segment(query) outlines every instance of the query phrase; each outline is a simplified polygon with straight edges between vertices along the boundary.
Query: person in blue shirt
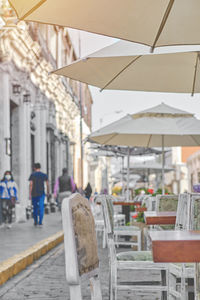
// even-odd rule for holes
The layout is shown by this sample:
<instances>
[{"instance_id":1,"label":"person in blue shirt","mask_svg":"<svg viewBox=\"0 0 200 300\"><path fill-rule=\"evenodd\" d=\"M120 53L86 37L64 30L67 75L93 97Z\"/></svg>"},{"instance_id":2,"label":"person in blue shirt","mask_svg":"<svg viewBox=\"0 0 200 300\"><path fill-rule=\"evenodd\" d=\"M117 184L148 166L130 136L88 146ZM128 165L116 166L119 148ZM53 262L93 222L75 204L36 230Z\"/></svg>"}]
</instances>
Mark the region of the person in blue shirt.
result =
<instances>
[{"instance_id":1,"label":"person in blue shirt","mask_svg":"<svg viewBox=\"0 0 200 300\"><path fill-rule=\"evenodd\" d=\"M48 178L47 174L43 173L40 171L41 167L40 163L35 163L34 166L34 172L30 175L29 179L30 183L29 186L30 200L32 199L33 210L34 224L35 226L40 225L38 226L42 226L42 223L44 214L44 210L45 190L45 185L46 183L46 187L47 195L49 195L49 187Z\"/></svg>"},{"instance_id":2,"label":"person in blue shirt","mask_svg":"<svg viewBox=\"0 0 200 300\"><path fill-rule=\"evenodd\" d=\"M8 228L11 228L12 218L12 210L15 206L15 203L18 203L18 195L17 197L18 190L17 185L14 180L12 175L11 171L5 171L4 175L1 181L0 182L0 202L2 218L2 222L7 225Z\"/></svg>"}]
</instances>

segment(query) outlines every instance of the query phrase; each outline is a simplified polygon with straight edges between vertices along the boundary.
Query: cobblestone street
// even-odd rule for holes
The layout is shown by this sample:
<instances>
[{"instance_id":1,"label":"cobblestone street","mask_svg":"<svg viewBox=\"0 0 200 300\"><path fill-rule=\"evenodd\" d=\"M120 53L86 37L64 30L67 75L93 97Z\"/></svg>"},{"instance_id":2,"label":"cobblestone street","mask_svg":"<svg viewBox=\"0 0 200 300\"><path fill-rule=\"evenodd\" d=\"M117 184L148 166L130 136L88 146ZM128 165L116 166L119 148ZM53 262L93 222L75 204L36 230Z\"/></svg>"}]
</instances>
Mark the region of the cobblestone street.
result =
<instances>
[{"instance_id":1,"label":"cobblestone street","mask_svg":"<svg viewBox=\"0 0 200 300\"><path fill-rule=\"evenodd\" d=\"M22 300L26 299L33 300L70 300L69 295L69 289L65 279L64 245L61 244L27 268L25 271L23 271L8 281L4 285L0 287L0 300ZM109 290L108 286L109 278L108 249L102 249L102 245L99 243L100 273L100 278L103 300L109 300ZM118 300L156 300L161 299L154 295L153 297L149 295L139 297L132 294L128 291L118 293ZM82 294L84 300L90 300L91 298L89 286L89 282L84 281L82 284ZM126 278L133 276L126 272ZM143 274L139 276L145 276Z\"/></svg>"},{"instance_id":2,"label":"cobblestone street","mask_svg":"<svg viewBox=\"0 0 200 300\"><path fill-rule=\"evenodd\" d=\"M69 290L65 279L64 258L64 252L63 243L59 246L51 251L24 271L10 280L0 288L0 299L5 300L20 300L27 299L34 300L32 299L43 300L52 299L65 300L69 299ZM102 265L101 263L101 280L103 295L103 300L108 300L108 264L107 249L100 249L100 255L104 260ZM83 282L83 299L90 299L90 294L88 282Z\"/></svg>"}]
</instances>

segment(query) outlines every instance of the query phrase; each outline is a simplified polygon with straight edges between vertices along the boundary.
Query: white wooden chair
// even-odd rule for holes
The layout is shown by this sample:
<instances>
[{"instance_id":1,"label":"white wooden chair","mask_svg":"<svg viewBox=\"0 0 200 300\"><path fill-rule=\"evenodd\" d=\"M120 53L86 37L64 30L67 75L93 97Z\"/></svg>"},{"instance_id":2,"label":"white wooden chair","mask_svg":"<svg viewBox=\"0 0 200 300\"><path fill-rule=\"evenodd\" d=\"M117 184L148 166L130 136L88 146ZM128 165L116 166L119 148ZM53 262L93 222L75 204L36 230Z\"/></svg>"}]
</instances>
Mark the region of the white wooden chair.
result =
<instances>
[{"instance_id":1,"label":"white wooden chair","mask_svg":"<svg viewBox=\"0 0 200 300\"><path fill-rule=\"evenodd\" d=\"M127 225L122 226L116 225L115 221L114 212L113 202L115 199L114 197L110 195L106 195L107 202L108 208L109 213L112 226L113 230L114 238L116 246L122 245L137 246L137 250L141 250L141 230L139 227L135 226L125 226ZM132 240L132 237L136 237L136 239ZM127 237L129 238L127 241Z\"/></svg>"},{"instance_id":2,"label":"white wooden chair","mask_svg":"<svg viewBox=\"0 0 200 300\"><path fill-rule=\"evenodd\" d=\"M179 199L178 204L176 221L175 230L200 230L200 221L199 217L200 207L200 194L191 194L185 193L179 195ZM190 288L188 284L188 279L194 279L195 275L195 271L194 264L190 263L185 264L170 264L169 273L170 299L177 299L188 300L188 293L190 292ZM181 285L176 282L181 279ZM193 291L194 293L194 286Z\"/></svg>"},{"instance_id":3,"label":"white wooden chair","mask_svg":"<svg viewBox=\"0 0 200 300\"><path fill-rule=\"evenodd\" d=\"M168 264L161 264L153 263L151 251L135 251L121 252L117 254L114 242L113 226L112 221L112 216L110 213L110 209L109 200L105 195L102 201L103 214L104 218L107 236L109 252L110 264L110 283L109 281L110 289L110 300L117 300L117 296L119 291L132 291L137 299L143 299L154 300L159 298L164 300L168 299ZM132 276L128 275L128 278L126 278L126 282L119 282L118 278L121 270L126 272L131 270L134 274ZM143 271L143 276L138 274Z\"/></svg>"},{"instance_id":4,"label":"white wooden chair","mask_svg":"<svg viewBox=\"0 0 200 300\"><path fill-rule=\"evenodd\" d=\"M95 197L95 201L92 203L90 205L94 219L95 223L95 227L96 233L97 235L101 235L102 239L102 247L105 248L106 246L106 241L105 228L104 221L102 213L101 204L100 206L101 200L101 195L99 195Z\"/></svg>"},{"instance_id":5,"label":"white wooden chair","mask_svg":"<svg viewBox=\"0 0 200 300\"><path fill-rule=\"evenodd\" d=\"M64 234L66 276L66 279L69 285L70 293L70 300L82 300L81 285L81 279L90 279L91 297L92 300L102 300L99 278L99 262L97 250L97 244L94 219L90 207L88 200L84 198L79 194L72 194L69 198L65 198L62 203L62 218Z\"/></svg>"},{"instance_id":6,"label":"white wooden chair","mask_svg":"<svg viewBox=\"0 0 200 300\"><path fill-rule=\"evenodd\" d=\"M177 195L156 195L156 211L161 211L159 212L168 211L177 211L178 203L179 196ZM172 230L176 227L173 225L161 225L159 226L155 226L153 227L157 230Z\"/></svg>"}]
</instances>

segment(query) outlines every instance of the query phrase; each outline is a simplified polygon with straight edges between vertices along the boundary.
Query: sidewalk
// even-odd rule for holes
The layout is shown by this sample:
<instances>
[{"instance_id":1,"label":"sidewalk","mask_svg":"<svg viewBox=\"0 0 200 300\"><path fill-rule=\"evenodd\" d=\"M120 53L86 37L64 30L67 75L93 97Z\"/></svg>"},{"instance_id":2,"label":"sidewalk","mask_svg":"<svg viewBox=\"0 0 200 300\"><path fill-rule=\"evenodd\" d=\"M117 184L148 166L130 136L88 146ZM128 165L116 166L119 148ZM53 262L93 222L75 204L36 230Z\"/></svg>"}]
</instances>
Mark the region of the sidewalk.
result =
<instances>
[{"instance_id":1,"label":"sidewalk","mask_svg":"<svg viewBox=\"0 0 200 300\"><path fill-rule=\"evenodd\" d=\"M61 215L60 211L55 213L53 213L44 216L44 224L42 228L37 227L33 226L33 218L24 223L13 223L12 227L11 229L5 228L0 228L0 262L1 262L31 247L37 243L49 237L62 230Z\"/></svg>"},{"instance_id":2,"label":"sidewalk","mask_svg":"<svg viewBox=\"0 0 200 300\"><path fill-rule=\"evenodd\" d=\"M50 250L63 241L63 236L61 220L61 214L58 212L49 215L45 215L44 223L43 227L34 226L32 219L27 222L23 223L18 223L12 225L14 226L10 229L6 228L0 228L0 285L4 284L7 280L20 272Z\"/></svg>"}]
</instances>

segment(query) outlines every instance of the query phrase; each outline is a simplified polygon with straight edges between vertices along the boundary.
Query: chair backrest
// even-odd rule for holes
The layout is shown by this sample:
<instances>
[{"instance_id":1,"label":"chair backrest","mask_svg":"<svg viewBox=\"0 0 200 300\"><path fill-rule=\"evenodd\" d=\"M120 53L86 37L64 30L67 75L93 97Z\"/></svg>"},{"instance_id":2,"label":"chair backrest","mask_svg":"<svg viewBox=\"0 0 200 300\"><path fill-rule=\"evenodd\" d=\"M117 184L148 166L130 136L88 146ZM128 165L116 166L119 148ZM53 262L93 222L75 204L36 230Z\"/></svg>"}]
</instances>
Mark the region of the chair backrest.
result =
<instances>
[{"instance_id":1,"label":"chair backrest","mask_svg":"<svg viewBox=\"0 0 200 300\"><path fill-rule=\"evenodd\" d=\"M113 227L112 218L110 212L110 201L112 201L112 197L111 199L108 195L105 195L102 199L102 209L104 221L106 234L106 237L109 250L109 253L111 261L112 262L116 260L116 252L113 235Z\"/></svg>"},{"instance_id":2,"label":"chair backrest","mask_svg":"<svg viewBox=\"0 0 200 300\"><path fill-rule=\"evenodd\" d=\"M97 249L97 244L94 219L90 207L88 200L83 197L79 194L72 194L69 198L65 198L62 203L62 218L64 234L65 255L66 273L66 278L69 285L71 287L80 285L80 277L84 277L90 279L94 277L98 277L99 269L99 261ZM78 294L70 294L72 299ZM81 297L77 296L77 300L81 299ZM101 298L94 298L96 299L102 299Z\"/></svg>"},{"instance_id":3,"label":"chair backrest","mask_svg":"<svg viewBox=\"0 0 200 300\"><path fill-rule=\"evenodd\" d=\"M190 204L189 213L188 228L186 229L193 230L200 230L200 194L198 193L194 193L190 194Z\"/></svg>"},{"instance_id":4,"label":"chair backrest","mask_svg":"<svg viewBox=\"0 0 200 300\"><path fill-rule=\"evenodd\" d=\"M144 195L142 199L142 205L146 205L144 206L148 209L146 210L149 211L155 210L155 206L153 210L153 200L155 200L155 197L153 197L150 195Z\"/></svg>"},{"instance_id":5,"label":"chair backrest","mask_svg":"<svg viewBox=\"0 0 200 300\"><path fill-rule=\"evenodd\" d=\"M186 193L182 193L184 194L179 194L178 201L177 211L176 215L176 219L175 230L185 230L189 229L189 225L188 218L190 207L190 194Z\"/></svg>"},{"instance_id":6,"label":"chair backrest","mask_svg":"<svg viewBox=\"0 0 200 300\"><path fill-rule=\"evenodd\" d=\"M178 195L156 195L156 211L177 211L178 201Z\"/></svg>"}]
</instances>

